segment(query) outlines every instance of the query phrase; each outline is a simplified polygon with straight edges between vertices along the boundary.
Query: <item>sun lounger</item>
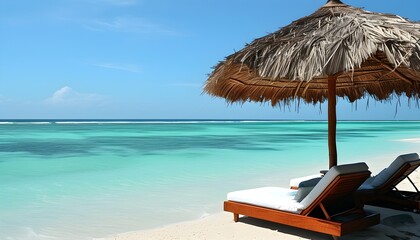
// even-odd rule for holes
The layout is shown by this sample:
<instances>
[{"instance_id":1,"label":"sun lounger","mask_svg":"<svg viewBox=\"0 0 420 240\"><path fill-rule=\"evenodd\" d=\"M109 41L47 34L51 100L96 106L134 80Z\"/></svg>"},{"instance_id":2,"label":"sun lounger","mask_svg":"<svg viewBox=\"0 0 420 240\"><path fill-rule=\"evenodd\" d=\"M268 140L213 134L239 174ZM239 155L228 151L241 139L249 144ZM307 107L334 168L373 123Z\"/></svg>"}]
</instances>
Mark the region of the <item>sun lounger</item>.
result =
<instances>
[{"instance_id":1,"label":"sun lounger","mask_svg":"<svg viewBox=\"0 0 420 240\"><path fill-rule=\"evenodd\" d=\"M391 163L389 167L384 169L378 175L368 178L360 187L357 191L357 195L358 199L366 204L390 208L420 212L420 192L418 188L408 176L420 166L420 162L419 155L415 153L400 155ZM290 179L290 185L292 189L298 189L300 184L304 184L307 180L313 182L319 180L318 174L305 177ZM396 186L406 178L413 186L413 191L405 191L399 190Z\"/></svg>"},{"instance_id":2,"label":"sun lounger","mask_svg":"<svg viewBox=\"0 0 420 240\"><path fill-rule=\"evenodd\" d=\"M379 214L364 211L362 207L353 203L352 198L353 194L356 190L370 175L367 165L363 163L358 163L332 167L321 180L306 195L299 190L271 187L252 189L228 193L228 200L224 202L224 210L234 214L234 221L237 222L239 218L239 214L300 228L332 235L333 237L338 239L339 237L354 231L378 224L380 220Z\"/></svg>"},{"instance_id":3,"label":"sun lounger","mask_svg":"<svg viewBox=\"0 0 420 240\"><path fill-rule=\"evenodd\" d=\"M357 191L359 199L367 204L403 210L407 210L419 212L420 210L420 193L418 188L408 176L420 166L420 159L418 153L409 154L401 155L394 160L389 167L384 169L377 175L366 180ZM397 185L406 178L413 186L413 191L404 191L397 189Z\"/></svg>"}]
</instances>

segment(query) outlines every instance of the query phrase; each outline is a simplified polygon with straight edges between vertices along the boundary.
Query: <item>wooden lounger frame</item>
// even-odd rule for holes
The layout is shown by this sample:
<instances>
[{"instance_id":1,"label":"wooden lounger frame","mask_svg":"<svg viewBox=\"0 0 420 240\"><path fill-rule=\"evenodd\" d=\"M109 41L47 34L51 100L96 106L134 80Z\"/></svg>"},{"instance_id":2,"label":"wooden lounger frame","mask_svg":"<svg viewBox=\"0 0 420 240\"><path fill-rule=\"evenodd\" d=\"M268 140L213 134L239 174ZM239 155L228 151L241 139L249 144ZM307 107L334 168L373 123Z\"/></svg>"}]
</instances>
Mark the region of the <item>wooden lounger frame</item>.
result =
<instances>
[{"instance_id":1,"label":"wooden lounger frame","mask_svg":"<svg viewBox=\"0 0 420 240\"><path fill-rule=\"evenodd\" d=\"M420 191L409 177L409 175L417 169L420 165L420 159L418 160L412 161L404 163L385 183L372 190L360 191L358 198L366 204L378 206L398 209L403 210L410 210L420 212ZM405 179L408 179L414 187L415 192L406 191L402 191L398 190L396 186Z\"/></svg>"},{"instance_id":2,"label":"wooden lounger frame","mask_svg":"<svg viewBox=\"0 0 420 240\"><path fill-rule=\"evenodd\" d=\"M339 213L332 214L328 212L328 207L339 201L352 195L356 190L370 175L369 171L339 175L332 182L320 195L315 201L299 214L268 208L232 201L224 201L224 210L233 213L235 222L239 221L239 214L291 226L332 235L336 239L344 235L354 231L378 224L380 220L379 214L366 212L358 205L355 207ZM320 211L324 214L323 215L315 214Z\"/></svg>"}]
</instances>

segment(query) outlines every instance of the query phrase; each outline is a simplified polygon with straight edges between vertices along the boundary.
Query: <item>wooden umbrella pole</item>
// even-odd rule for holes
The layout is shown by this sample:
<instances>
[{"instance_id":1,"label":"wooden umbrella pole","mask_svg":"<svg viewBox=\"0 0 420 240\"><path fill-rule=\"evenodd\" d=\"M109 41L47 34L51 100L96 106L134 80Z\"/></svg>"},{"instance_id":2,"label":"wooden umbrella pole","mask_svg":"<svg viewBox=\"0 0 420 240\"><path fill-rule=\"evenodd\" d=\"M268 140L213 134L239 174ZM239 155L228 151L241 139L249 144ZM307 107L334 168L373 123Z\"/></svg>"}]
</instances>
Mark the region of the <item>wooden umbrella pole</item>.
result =
<instances>
[{"instance_id":1,"label":"wooden umbrella pole","mask_svg":"<svg viewBox=\"0 0 420 240\"><path fill-rule=\"evenodd\" d=\"M328 136L329 158L329 166L330 168L337 165L337 157L336 136L336 124L337 120L336 113L336 86L337 76L328 76Z\"/></svg>"}]
</instances>

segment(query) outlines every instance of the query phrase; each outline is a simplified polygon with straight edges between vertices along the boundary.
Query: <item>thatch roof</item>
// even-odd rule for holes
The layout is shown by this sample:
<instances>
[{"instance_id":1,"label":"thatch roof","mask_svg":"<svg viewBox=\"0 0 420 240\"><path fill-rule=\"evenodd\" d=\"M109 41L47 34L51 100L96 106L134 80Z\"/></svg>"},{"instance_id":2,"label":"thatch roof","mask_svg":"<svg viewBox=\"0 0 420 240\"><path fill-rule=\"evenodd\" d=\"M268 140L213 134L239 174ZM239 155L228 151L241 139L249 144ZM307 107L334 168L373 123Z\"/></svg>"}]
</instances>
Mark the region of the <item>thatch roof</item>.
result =
<instances>
[{"instance_id":1,"label":"thatch roof","mask_svg":"<svg viewBox=\"0 0 420 240\"><path fill-rule=\"evenodd\" d=\"M420 24L395 15L375 13L346 5L337 0L330 0L328 3L309 16L300 19L283 28L264 37L258 38L241 50L229 56L222 62L217 65L205 84L204 91L212 95L226 98L230 102L238 102L253 101L260 102L271 101L273 106L282 101L301 99L309 103L324 102L327 98L328 75L337 75L337 96L346 97L351 102L369 95L377 100L383 100L404 94L418 100L420 95Z\"/></svg>"}]
</instances>

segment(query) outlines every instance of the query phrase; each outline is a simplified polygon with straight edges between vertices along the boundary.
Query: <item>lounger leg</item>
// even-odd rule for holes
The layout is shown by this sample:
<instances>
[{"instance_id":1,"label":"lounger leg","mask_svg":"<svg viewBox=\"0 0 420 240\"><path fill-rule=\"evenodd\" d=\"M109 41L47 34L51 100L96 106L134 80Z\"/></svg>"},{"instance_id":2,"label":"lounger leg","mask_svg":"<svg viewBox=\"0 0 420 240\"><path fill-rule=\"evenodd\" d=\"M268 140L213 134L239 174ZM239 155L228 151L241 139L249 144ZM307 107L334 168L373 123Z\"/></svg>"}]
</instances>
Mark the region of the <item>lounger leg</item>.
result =
<instances>
[{"instance_id":1,"label":"lounger leg","mask_svg":"<svg viewBox=\"0 0 420 240\"><path fill-rule=\"evenodd\" d=\"M239 216L239 214L233 213L234 217L234 222L238 222Z\"/></svg>"},{"instance_id":2,"label":"lounger leg","mask_svg":"<svg viewBox=\"0 0 420 240\"><path fill-rule=\"evenodd\" d=\"M334 240L339 240L341 238L338 236L332 236Z\"/></svg>"}]
</instances>

